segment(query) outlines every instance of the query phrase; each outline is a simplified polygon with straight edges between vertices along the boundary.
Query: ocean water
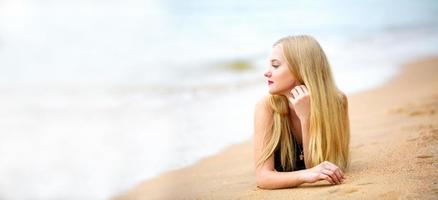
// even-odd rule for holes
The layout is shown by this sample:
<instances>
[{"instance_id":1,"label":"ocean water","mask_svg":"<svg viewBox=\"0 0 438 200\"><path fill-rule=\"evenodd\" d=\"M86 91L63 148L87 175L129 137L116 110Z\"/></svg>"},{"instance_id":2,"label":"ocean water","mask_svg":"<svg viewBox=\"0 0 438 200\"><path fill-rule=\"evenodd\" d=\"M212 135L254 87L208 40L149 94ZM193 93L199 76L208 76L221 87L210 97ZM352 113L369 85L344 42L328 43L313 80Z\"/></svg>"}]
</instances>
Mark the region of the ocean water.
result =
<instances>
[{"instance_id":1,"label":"ocean water","mask_svg":"<svg viewBox=\"0 0 438 200\"><path fill-rule=\"evenodd\" d=\"M107 199L165 171L181 168L222 150L229 145L250 139L252 135L253 108L256 101L268 91L262 75L267 66L267 59L272 43L284 35L311 34L320 42L328 57L339 88L351 94L383 84L399 70L401 64L410 60L438 54L438 4L434 1L363 1L352 4L347 1L283 1L273 2L230 1L207 2L198 0L180 1L173 0L87 1L83 0L71 1L1 0L0 8L0 199Z\"/></svg>"}]
</instances>

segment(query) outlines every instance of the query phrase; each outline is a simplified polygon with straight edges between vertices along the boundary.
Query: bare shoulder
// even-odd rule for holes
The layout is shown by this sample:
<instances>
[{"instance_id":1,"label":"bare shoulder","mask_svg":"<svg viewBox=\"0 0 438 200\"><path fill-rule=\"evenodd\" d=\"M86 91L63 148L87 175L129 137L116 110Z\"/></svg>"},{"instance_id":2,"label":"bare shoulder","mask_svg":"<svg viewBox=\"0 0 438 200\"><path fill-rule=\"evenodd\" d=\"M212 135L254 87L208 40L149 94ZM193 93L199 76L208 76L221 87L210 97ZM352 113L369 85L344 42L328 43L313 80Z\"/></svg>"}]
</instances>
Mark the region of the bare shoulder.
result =
<instances>
[{"instance_id":1,"label":"bare shoulder","mask_svg":"<svg viewBox=\"0 0 438 200\"><path fill-rule=\"evenodd\" d=\"M255 106L254 117L254 125L257 133L257 130L266 130L270 125L272 123L273 113L272 109L269 102L270 100L270 96L266 95L259 100Z\"/></svg>"},{"instance_id":2,"label":"bare shoulder","mask_svg":"<svg viewBox=\"0 0 438 200\"><path fill-rule=\"evenodd\" d=\"M265 147L267 143L270 139L272 132L271 128L273 121L273 113L272 109L270 105L270 96L266 95L258 100L255 106L254 119L253 148L254 156L254 160L256 168L257 177L260 177L262 173L261 172L266 170L270 171L274 171L274 157L272 156L266 160L261 163L259 163L264 151Z\"/></svg>"},{"instance_id":3,"label":"bare shoulder","mask_svg":"<svg viewBox=\"0 0 438 200\"><path fill-rule=\"evenodd\" d=\"M254 115L254 147L256 151L254 152L258 152L257 155L261 155L261 149L263 149L263 144L264 144L266 140L266 136L270 136L270 129L272 125L273 119L273 112L271 107L270 106L269 100L270 96L268 95L263 97L256 103Z\"/></svg>"},{"instance_id":4,"label":"bare shoulder","mask_svg":"<svg viewBox=\"0 0 438 200\"><path fill-rule=\"evenodd\" d=\"M255 115L261 114L265 114L272 113L272 110L269 104L269 95L266 95L264 96L258 100L255 106Z\"/></svg>"}]
</instances>

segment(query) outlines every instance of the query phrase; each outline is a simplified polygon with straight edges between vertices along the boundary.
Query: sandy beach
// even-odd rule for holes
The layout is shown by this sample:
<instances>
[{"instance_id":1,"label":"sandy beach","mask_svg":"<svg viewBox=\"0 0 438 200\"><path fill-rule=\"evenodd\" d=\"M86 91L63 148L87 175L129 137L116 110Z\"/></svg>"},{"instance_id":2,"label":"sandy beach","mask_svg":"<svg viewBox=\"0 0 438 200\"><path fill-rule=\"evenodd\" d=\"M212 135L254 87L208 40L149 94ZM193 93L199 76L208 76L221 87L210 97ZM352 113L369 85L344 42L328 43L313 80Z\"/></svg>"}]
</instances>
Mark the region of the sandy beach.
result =
<instances>
[{"instance_id":1,"label":"sandy beach","mask_svg":"<svg viewBox=\"0 0 438 200\"><path fill-rule=\"evenodd\" d=\"M365 91L349 96L351 128L351 168L346 172L347 178L344 184L333 186L324 181L313 184L304 184L296 188L277 190L265 190L257 188L255 184L255 175L253 163L252 140L236 145L230 146L222 152L214 156L206 158L189 167L165 173L156 178L144 182L126 192L114 198L118 200L139 199L322 199L438 199L438 72L438 57L416 59L409 63L406 63L397 75L380 87ZM252 113L248 113L248 117L253 118Z\"/></svg>"}]
</instances>

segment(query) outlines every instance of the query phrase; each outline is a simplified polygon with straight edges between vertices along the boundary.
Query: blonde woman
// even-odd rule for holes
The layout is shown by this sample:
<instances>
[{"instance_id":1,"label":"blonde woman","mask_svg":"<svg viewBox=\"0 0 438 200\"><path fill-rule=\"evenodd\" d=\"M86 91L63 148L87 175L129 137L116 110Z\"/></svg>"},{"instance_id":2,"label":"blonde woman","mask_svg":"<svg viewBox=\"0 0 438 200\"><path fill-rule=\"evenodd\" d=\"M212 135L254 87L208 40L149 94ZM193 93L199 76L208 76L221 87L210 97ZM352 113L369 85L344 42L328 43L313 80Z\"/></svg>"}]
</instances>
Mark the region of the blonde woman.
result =
<instances>
[{"instance_id":1,"label":"blonde woman","mask_svg":"<svg viewBox=\"0 0 438 200\"><path fill-rule=\"evenodd\" d=\"M301 35L282 38L274 44L270 58L270 66L265 74L270 94L260 100L256 105L254 121L254 157L256 168L257 187L268 189L272 189L294 187L304 183L310 183L325 180L332 184L341 184L345 178L344 171L348 168L349 158L349 143L350 137L349 128L348 105L346 96L336 87L326 55L316 40L312 36Z\"/></svg>"}]
</instances>

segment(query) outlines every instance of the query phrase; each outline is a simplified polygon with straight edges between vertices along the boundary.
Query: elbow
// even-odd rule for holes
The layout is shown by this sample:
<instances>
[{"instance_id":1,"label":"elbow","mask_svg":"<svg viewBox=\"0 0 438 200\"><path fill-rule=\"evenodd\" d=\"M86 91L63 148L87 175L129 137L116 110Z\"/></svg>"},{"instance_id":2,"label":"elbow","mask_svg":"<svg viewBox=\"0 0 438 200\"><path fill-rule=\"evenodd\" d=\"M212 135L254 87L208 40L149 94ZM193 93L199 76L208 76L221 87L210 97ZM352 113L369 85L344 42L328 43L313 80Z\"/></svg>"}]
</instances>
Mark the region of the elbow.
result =
<instances>
[{"instance_id":1,"label":"elbow","mask_svg":"<svg viewBox=\"0 0 438 200\"><path fill-rule=\"evenodd\" d=\"M262 177L257 177L256 180L256 184L258 188L264 189L268 189L270 188L269 185L268 185L266 180Z\"/></svg>"},{"instance_id":2,"label":"elbow","mask_svg":"<svg viewBox=\"0 0 438 200\"><path fill-rule=\"evenodd\" d=\"M256 184L258 188L263 189L270 190L287 188L291 188L296 187L303 183L298 172L294 173L285 173L281 174L275 171L272 171L267 170L263 171L257 172L256 179Z\"/></svg>"},{"instance_id":3,"label":"elbow","mask_svg":"<svg viewBox=\"0 0 438 200\"><path fill-rule=\"evenodd\" d=\"M272 190L277 188L273 187L272 187L271 183L270 185L268 181L265 180L267 179L258 179L257 182L257 187L261 189Z\"/></svg>"},{"instance_id":4,"label":"elbow","mask_svg":"<svg viewBox=\"0 0 438 200\"><path fill-rule=\"evenodd\" d=\"M263 189L271 190L273 189L277 189L272 183L271 179L269 178L270 174L266 172L258 172L256 176L256 184L258 188Z\"/></svg>"}]
</instances>

